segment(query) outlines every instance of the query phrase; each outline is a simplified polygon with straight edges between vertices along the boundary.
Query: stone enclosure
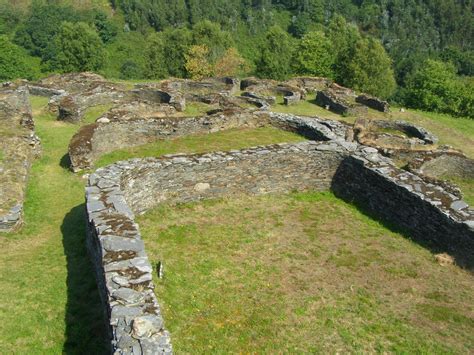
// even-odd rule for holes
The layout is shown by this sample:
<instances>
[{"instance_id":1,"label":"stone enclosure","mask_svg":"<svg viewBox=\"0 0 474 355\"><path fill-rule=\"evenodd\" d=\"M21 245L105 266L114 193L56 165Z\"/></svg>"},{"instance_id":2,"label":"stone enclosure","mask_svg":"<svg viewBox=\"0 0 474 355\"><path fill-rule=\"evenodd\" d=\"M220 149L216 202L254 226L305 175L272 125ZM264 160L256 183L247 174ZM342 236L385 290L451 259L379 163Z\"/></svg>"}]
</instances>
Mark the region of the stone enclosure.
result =
<instances>
[{"instance_id":1,"label":"stone enclosure","mask_svg":"<svg viewBox=\"0 0 474 355\"><path fill-rule=\"evenodd\" d=\"M272 112L271 107L280 99L286 106L295 104L313 94L319 105L344 115L364 116L369 107L382 112L390 110L387 102L339 86L324 78L297 78L282 82L252 78L240 80L229 78L208 79L196 82L188 80L171 80L128 87L109 82L96 74L84 73L51 77L19 88L6 88L0 95L8 95L8 107L0 111L0 118L15 117L21 127L28 127L27 136L23 136L27 149L23 187L31 159L37 150L37 142L27 102L28 89L31 94L50 97L49 108L62 120L79 122L88 108L100 104L112 105L111 109L91 124L82 126L69 145L69 153L72 171L90 170L101 155L115 150L193 134L203 134L236 128L249 128L271 126L297 133L307 138L306 142L255 147L241 150L193 155L172 155L155 158L134 159L115 163L90 174L86 190L87 228L87 245L94 267L108 323L111 349L116 354L172 353L170 333L166 330L152 280L155 265L148 259L135 217L162 203L180 203L243 194L282 193L307 190L332 191L339 197L358 206L371 215L402 230L405 234L434 251L449 252L459 265L473 271L474 229L474 213L454 187L439 180L447 170L460 176L473 178L474 162L458 151L437 145L437 138L422 128L403 121L358 119L353 126L342 122ZM209 112L189 118L185 113L189 103L203 103L209 106ZM392 158L407 159L406 169L397 168ZM0 178L3 165L0 159Z\"/></svg>"}]
</instances>

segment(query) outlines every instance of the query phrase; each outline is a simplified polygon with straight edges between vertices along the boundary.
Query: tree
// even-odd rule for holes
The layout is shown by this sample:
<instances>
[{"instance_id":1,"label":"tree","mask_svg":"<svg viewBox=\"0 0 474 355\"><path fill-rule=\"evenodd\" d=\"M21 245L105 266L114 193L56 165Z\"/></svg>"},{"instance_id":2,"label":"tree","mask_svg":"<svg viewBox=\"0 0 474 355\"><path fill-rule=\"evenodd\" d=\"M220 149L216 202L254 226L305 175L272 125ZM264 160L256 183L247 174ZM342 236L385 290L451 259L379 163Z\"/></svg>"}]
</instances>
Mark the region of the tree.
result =
<instances>
[{"instance_id":1,"label":"tree","mask_svg":"<svg viewBox=\"0 0 474 355\"><path fill-rule=\"evenodd\" d=\"M120 79L138 79L142 77L143 76L142 69L135 61L131 60L126 60L123 64L120 69Z\"/></svg>"},{"instance_id":2,"label":"tree","mask_svg":"<svg viewBox=\"0 0 474 355\"><path fill-rule=\"evenodd\" d=\"M335 60L334 61L333 70L336 81L343 83L346 75L345 70L347 63L351 57L351 51L353 50L355 43L361 39L360 31L354 26L350 24L340 15L335 15L328 25L326 34L334 49Z\"/></svg>"},{"instance_id":3,"label":"tree","mask_svg":"<svg viewBox=\"0 0 474 355\"><path fill-rule=\"evenodd\" d=\"M462 110L461 105L468 106L469 94L472 100L472 94L467 93L464 89L464 87L456 76L456 70L453 64L427 59L423 64L419 70L409 79L406 92L406 104L411 107L432 111L450 113L458 116L463 111L470 111L467 107ZM469 113L465 112L466 116ZM465 102L463 104L463 97Z\"/></svg>"},{"instance_id":4,"label":"tree","mask_svg":"<svg viewBox=\"0 0 474 355\"><path fill-rule=\"evenodd\" d=\"M147 40L148 43L145 54L146 60L146 65L145 76L150 79L163 79L168 75L165 57L164 54L164 44L163 37L161 33L152 33Z\"/></svg>"},{"instance_id":5,"label":"tree","mask_svg":"<svg viewBox=\"0 0 474 355\"><path fill-rule=\"evenodd\" d=\"M239 53L236 49L232 47L227 50L222 57L218 59L214 66L214 74L219 77L236 77L245 75L249 70L249 66L247 62Z\"/></svg>"},{"instance_id":6,"label":"tree","mask_svg":"<svg viewBox=\"0 0 474 355\"><path fill-rule=\"evenodd\" d=\"M94 17L94 24L97 31L103 43L108 43L113 41L117 35L118 29L116 25L109 20L106 14L100 11L97 11Z\"/></svg>"},{"instance_id":7,"label":"tree","mask_svg":"<svg viewBox=\"0 0 474 355\"><path fill-rule=\"evenodd\" d=\"M307 33L300 41L295 52L294 65L295 72L302 75L322 76L323 77L333 78L334 74L333 69L335 61L334 49L332 44L323 32L316 31Z\"/></svg>"},{"instance_id":8,"label":"tree","mask_svg":"<svg viewBox=\"0 0 474 355\"><path fill-rule=\"evenodd\" d=\"M368 93L383 98L388 98L393 94L396 88L396 84L392 67L392 61L379 41L370 37L358 40L350 50L345 60L341 65L341 70L343 75L341 83L356 90Z\"/></svg>"},{"instance_id":9,"label":"tree","mask_svg":"<svg viewBox=\"0 0 474 355\"><path fill-rule=\"evenodd\" d=\"M192 35L191 31L185 28L179 28L177 29L169 29L164 32L164 55L166 59L167 68L170 75L176 77L186 77L185 63L186 61L185 56L192 44Z\"/></svg>"},{"instance_id":10,"label":"tree","mask_svg":"<svg viewBox=\"0 0 474 355\"><path fill-rule=\"evenodd\" d=\"M193 42L194 45L205 46L208 48L209 52L208 54L211 61L214 62L225 53L225 51L233 45L233 41L229 33L225 31L222 31L219 25L206 20L198 23L194 26L192 30Z\"/></svg>"},{"instance_id":11,"label":"tree","mask_svg":"<svg viewBox=\"0 0 474 355\"><path fill-rule=\"evenodd\" d=\"M260 58L257 64L257 72L259 76L279 80L287 79L291 71L291 60L293 53L293 44L289 35L279 27L273 25L266 33L262 44L261 45L261 53Z\"/></svg>"},{"instance_id":12,"label":"tree","mask_svg":"<svg viewBox=\"0 0 474 355\"><path fill-rule=\"evenodd\" d=\"M61 27L60 24L64 21L73 22L77 20L77 16L72 8L68 6L62 6L50 4L44 4L34 1L31 7L30 14L26 21L20 27L16 33L14 41L17 44L27 49L31 55L38 56L45 62L51 59L51 44Z\"/></svg>"},{"instance_id":13,"label":"tree","mask_svg":"<svg viewBox=\"0 0 474 355\"><path fill-rule=\"evenodd\" d=\"M7 36L3 35L0 35L0 79L1 81L17 79L17 78L30 79L35 79L39 74L39 59L34 64L34 59L28 56L24 49L21 48L10 42Z\"/></svg>"},{"instance_id":14,"label":"tree","mask_svg":"<svg viewBox=\"0 0 474 355\"><path fill-rule=\"evenodd\" d=\"M209 60L209 48L204 45L193 45L189 50L185 57L186 61L185 67L187 72L192 79L196 80L200 80L204 78L209 77L213 75L213 70L212 65Z\"/></svg>"},{"instance_id":15,"label":"tree","mask_svg":"<svg viewBox=\"0 0 474 355\"><path fill-rule=\"evenodd\" d=\"M105 53L102 41L96 31L87 24L82 22L74 23L64 22L60 27L60 29L54 40L51 50L54 55L50 62L52 68L63 72L86 71L97 71L103 67L105 60Z\"/></svg>"}]
</instances>

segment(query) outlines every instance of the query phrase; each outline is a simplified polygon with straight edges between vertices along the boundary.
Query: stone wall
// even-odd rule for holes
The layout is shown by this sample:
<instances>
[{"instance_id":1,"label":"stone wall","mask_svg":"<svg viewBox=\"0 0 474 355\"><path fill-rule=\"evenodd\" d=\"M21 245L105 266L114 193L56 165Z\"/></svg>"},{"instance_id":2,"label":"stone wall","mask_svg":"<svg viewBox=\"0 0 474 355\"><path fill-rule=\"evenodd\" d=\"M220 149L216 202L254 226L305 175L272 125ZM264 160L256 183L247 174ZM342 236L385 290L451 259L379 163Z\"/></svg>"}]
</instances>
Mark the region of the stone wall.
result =
<instances>
[{"instance_id":1,"label":"stone wall","mask_svg":"<svg viewBox=\"0 0 474 355\"><path fill-rule=\"evenodd\" d=\"M112 351L118 354L171 353L170 335L165 328L159 305L153 291L152 264L147 257L138 227L134 220L134 213L141 213L161 203L174 203L221 197L236 194L255 194L289 192L295 190L329 190L333 176L344 157L351 153L347 148L337 143L304 142L296 144L281 144L227 152L188 156L176 155L159 158L137 159L117 163L97 171L90 176L86 191L88 231L87 246L95 266L96 274L109 325Z\"/></svg>"},{"instance_id":2,"label":"stone wall","mask_svg":"<svg viewBox=\"0 0 474 355\"><path fill-rule=\"evenodd\" d=\"M325 90L323 91L318 91L316 97L316 103L321 106L330 110L338 114L345 115L354 115L352 116L361 115L366 115L368 111L367 112L367 107L356 103L351 103L343 98L343 96L337 94L332 90Z\"/></svg>"},{"instance_id":3,"label":"stone wall","mask_svg":"<svg viewBox=\"0 0 474 355\"><path fill-rule=\"evenodd\" d=\"M227 110L227 111L207 116L188 118L170 118L111 122L103 124L95 124L83 126L73 138L69 147L72 170L77 171L91 168L93 164L101 155L119 149L141 145L162 139L169 139L194 134L202 134L237 128L252 128L272 125L282 129L292 131L314 140L329 140L337 137L343 140L346 128L345 126L337 122L297 116L248 110Z\"/></svg>"},{"instance_id":4,"label":"stone wall","mask_svg":"<svg viewBox=\"0 0 474 355\"><path fill-rule=\"evenodd\" d=\"M0 90L0 232L10 232L19 228L23 221L23 205L29 173L32 162L41 152L40 142L35 133L29 98L28 88L24 86L10 87Z\"/></svg>"},{"instance_id":5,"label":"stone wall","mask_svg":"<svg viewBox=\"0 0 474 355\"><path fill-rule=\"evenodd\" d=\"M344 157L349 151L346 147L337 143L322 143L309 141L295 144L282 144L234 151L192 156L176 156L160 159L151 159L134 167L125 170L122 176L122 190L129 205L135 213L141 213L161 203L177 203L221 197L234 194L255 194L288 192L292 190L328 190L335 172Z\"/></svg>"},{"instance_id":6,"label":"stone wall","mask_svg":"<svg viewBox=\"0 0 474 355\"><path fill-rule=\"evenodd\" d=\"M410 236L422 244L430 247L435 250L446 251L454 256L458 264L472 270L474 266L473 252L474 248L474 210L470 209L468 205L457 197L447 192L440 186L425 182L422 178L409 172L398 169L392 164L390 160L379 155L374 148L364 148L356 154L344 160L335 176L332 187L337 196L361 206L372 214L405 231Z\"/></svg>"},{"instance_id":7,"label":"stone wall","mask_svg":"<svg viewBox=\"0 0 474 355\"><path fill-rule=\"evenodd\" d=\"M92 167L95 160L103 154L119 149L141 145L162 139L169 139L194 134L201 134L234 128L247 127L260 127L268 124L264 117L258 117L246 112L233 112L225 114L221 113L207 116L188 118L170 118L112 122L104 124L97 124L83 126L73 138L69 147L69 153L73 170L78 171Z\"/></svg>"},{"instance_id":8,"label":"stone wall","mask_svg":"<svg viewBox=\"0 0 474 355\"><path fill-rule=\"evenodd\" d=\"M384 101L379 99L375 97L364 94L363 94L356 97L356 102L361 104L378 111L386 113L390 112L390 106L387 101Z\"/></svg>"}]
</instances>

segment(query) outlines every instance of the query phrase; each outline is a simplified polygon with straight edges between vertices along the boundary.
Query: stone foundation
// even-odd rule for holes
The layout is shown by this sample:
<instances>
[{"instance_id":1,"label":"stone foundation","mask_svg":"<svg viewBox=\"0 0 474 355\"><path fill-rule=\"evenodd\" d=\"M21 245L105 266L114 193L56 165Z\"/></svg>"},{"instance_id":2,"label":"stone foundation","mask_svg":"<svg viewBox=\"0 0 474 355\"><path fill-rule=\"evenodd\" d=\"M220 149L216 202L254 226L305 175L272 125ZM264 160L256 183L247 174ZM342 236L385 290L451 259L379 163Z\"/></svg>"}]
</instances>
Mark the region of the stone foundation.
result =
<instances>
[{"instance_id":1,"label":"stone foundation","mask_svg":"<svg viewBox=\"0 0 474 355\"><path fill-rule=\"evenodd\" d=\"M30 168L33 160L41 154L40 140L35 134L28 89L26 86L7 86L0 91L0 233L14 231L21 227L23 220L23 207Z\"/></svg>"},{"instance_id":2,"label":"stone foundation","mask_svg":"<svg viewBox=\"0 0 474 355\"><path fill-rule=\"evenodd\" d=\"M338 167L350 151L337 143L304 142L296 144L281 144L236 151L187 156L177 155L160 158L138 159L117 163L103 169L99 169L91 176L86 190L88 225L87 245L95 267L100 291L107 311L112 349L114 353L122 354L163 353L171 352L170 337L165 328L157 300L153 292L152 263L147 258L139 230L134 220L134 213L141 213L161 203L177 203L242 194L282 193L297 190L328 190Z\"/></svg>"},{"instance_id":3,"label":"stone foundation","mask_svg":"<svg viewBox=\"0 0 474 355\"><path fill-rule=\"evenodd\" d=\"M226 130L234 128L252 128L272 125L285 130L293 131L313 140L329 140L338 137L343 140L345 135L346 127L338 122L321 120L317 118L310 118L266 112L247 110L227 110L227 111L207 116L188 118L171 118L121 121L83 126L73 138L69 147L69 154L73 171L78 171L91 168L96 160L103 154L119 149L141 145L163 139L169 139L194 134L202 134Z\"/></svg>"}]
</instances>

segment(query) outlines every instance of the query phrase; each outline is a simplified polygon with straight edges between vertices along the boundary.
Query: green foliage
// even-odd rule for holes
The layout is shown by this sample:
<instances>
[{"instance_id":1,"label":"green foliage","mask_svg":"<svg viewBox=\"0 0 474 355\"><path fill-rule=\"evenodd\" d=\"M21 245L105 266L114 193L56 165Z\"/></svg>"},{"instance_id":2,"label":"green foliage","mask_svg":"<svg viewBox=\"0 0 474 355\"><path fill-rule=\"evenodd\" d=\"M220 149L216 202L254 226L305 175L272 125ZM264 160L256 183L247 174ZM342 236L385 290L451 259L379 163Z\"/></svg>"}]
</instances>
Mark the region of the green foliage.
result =
<instances>
[{"instance_id":1,"label":"green foliage","mask_svg":"<svg viewBox=\"0 0 474 355\"><path fill-rule=\"evenodd\" d=\"M9 34L15 31L17 27L21 20L22 15L20 11L18 10L8 2L4 3L0 2L0 34Z\"/></svg>"},{"instance_id":2,"label":"green foliage","mask_svg":"<svg viewBox=\"0 0 474 355\"><path fill-rule=\"evenodd\" d=\"M257 64L257 72L260 77L270 78L280 80L286 79L291 74L291 63L294 47L292 40L288 34L279 27L275 26L268 30L261 45L261 56Z\"/></svg>"},{"instance_id":3,"label":"green foliage","mask_svg":"<svg viewBox=\"0 0 474 355\"><path fill-rule=\"evenodd\" d=\"M141 79L145 78L146 57L143 55L146 51L147 44L145 36L139 32L135 31L130 32L120 32L112 43L109 43L106 48L107 52L107 61L103 69L103 73L108 77L112 78ZM130 63L135 67L132 74ZM129 76L133 74L133 77Z\"/></svg>"},{"instance_id":4,"label":"green foliage","mask_svg":"<svg viewBox=\"0 0 474 355\"><path fill-rule=\"evenodd\" d=\"M164 32L164 53L169 74L174 77L186 77L185 64L185 55L192 44L192 34L190 30L183 28L177 29L169 29Z\"/></svg>"},{"instance_id":5,"label":"green foliage","mask_svg":"<svg viewBox=\"0 0 474 355\"><path fill-rule=\"evenodd\" d=\"M209 50L209 57L212 63L213 62L223 55L227 49L233 46L233 41L231 36L227 31L222 31L219 25L206 20L198 23L193 27L192 31L193 45L206 46Z\"/></svg>"},{"instance_id":6,"label":"green foliage","mask_svg":"<svg viewBox=\"0 0 474 355\"><path fill-rule=\"evenodd\" d=\"M471 79L462 81L456 76L456 70L453 64L432 60L427 60L424 64L409 80L405 95L405 101L409 106L426 110L437 112L449 113L455 115L467 116L474 118L474 103L473 90L474 86Z\"/></svg>"},{"instance_id":7,"label":"green foliage","mask_svg":"<svg viewBox=\"0 0 474 355\"><path fill-rule=\"evenodd\" d=\"M42 4L39 2L33 2L29 16L26 20L20 27L16 33L15 38L15 42L28 50L33 56L38 56L44 61L51 59L51 44L55 36L61 28L60 24L64 21L74 22L76 15L72 7L49 4Z\"/></svg>"},{"instance_id":8,"label":"green foliage","mask_svg":"<svg viewBox=\"0 0 474 355\"><path fill-rule=\"evenodd\" d=\"M117 25L109 20L107 16L104 12L97 11L94 19L94 24L97 31L103 43L108 43L113 41L117 35L118 31Z\"/></svg>"},{"instance_id":9,"label":"green foliage","mask_svg":"<svg viewBox=\"0 0 474 355\"><path fill-rule=\"evenodd\" d=\"M153 79L163 79L168 75L165 57L164 54L164 44L163 37L161 33L152 33L147 39L148 44L145 53L146 62L145 73L146 78Z\"/></svg>"},{"instance_id":10,"label":"green foliage","mask_svg":"<svg viewBox=\"0 0 474 355\"><path fill-rule=\"evenodd\" d=\"M390 57L388 56L380 42L372 38L364 38L358 40L352 47L344 61L344 66L339 74L342 74L342 84L360 91L364 92L384 98L390 97L394 92L396 88L396 84L393 71Z\"/></svg>"},{"instance_id":11,"label":"green foliage","mask_svg":"<svg viewBox=\"0 0 474 355\"><path fill-rule=\"evenodd\" d=\"M119 78L125 80L137 78L141 78L143 74L143 72L139 65L134 61L132 60L126 60L128 61L124 62L120 69L120 74Z\"/></svg>"},{"instance_id":12,"label":"green foliage","mask_svg":"<svg viewBox=\"0 0 474 355\"><path fill-rule=\"evenodd\" d=\"M334 74L333 69L335 61L334 49L331 42L322 31L308 32L300 41L295 52L294 65L295 72L298 74L333 78Z\"/></svg>"},{"instance_id":13,"label":"green foliage","mask_svg":"<svg viewBox=\"0 0 474 355\"><path fill-rule=\"evenodd\" d=\"M194 80L200 80L204 78L211 77L213 74L213 67L210 61L210 53L209 48L205 45L195 45L189 48L188 53L186 53L185 58L186 59L185 68L189 76Z\"/></svg>"},{"instance_id":14,"label":"green foliage","mask_svg":"<svg viewBox=\"0 0 474 355\"><path fill-rule=\"evenodd\" d=\"M7 36L4 35L0 35L0 81L10 80L19 78L28 79L36 79L39 75L39 60L36 60L28 55L22 48L10 42Z\"/></svg>"},{"instance_id":15,"label":"green foliage","mask_svg":"<svg viewBox=\"0 0 474 355\"><path fill-rule=\"evenodd\" d=\"M82 22L74 23L64 22L60 27L60 29L54 40L52 48L54 55L50 62L51 67L62 72L87 71L97 71L103 67L105 60L105 51L101 40L96 31L87 24Z\"/></svg>"}]
</instances>

